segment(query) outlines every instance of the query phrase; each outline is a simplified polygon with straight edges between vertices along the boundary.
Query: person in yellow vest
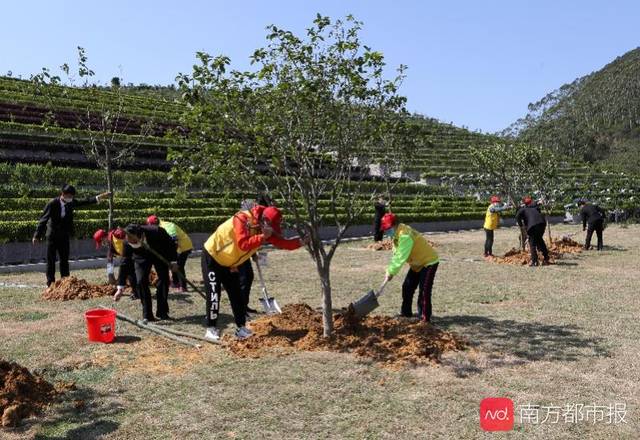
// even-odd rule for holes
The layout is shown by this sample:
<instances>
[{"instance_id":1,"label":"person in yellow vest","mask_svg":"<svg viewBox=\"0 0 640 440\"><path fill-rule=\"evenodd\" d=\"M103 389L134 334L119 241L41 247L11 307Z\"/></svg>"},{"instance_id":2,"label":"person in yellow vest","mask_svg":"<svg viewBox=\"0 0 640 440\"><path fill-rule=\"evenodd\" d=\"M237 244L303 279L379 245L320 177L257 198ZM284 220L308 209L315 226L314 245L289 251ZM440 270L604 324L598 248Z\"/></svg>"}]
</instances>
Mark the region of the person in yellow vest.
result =
<instances>
[{"instance_id":1,"label":"person in yellow vest","mask_svg":"<svg viewBox=\"0 0 640 440\"><path fill-rule=\"evenodd\" d=\"M400 317L412 317L412 304L415 291L419 288L417 309L419 318L426 322L430 322L432 317L432 293L435 276L439 265L439 257L437 253L429 244L425 237L419 232L405 224L399 223L396 214L388 213L382 217L381 228L385 234L393 238L393 256L387 268L385 282L389 281L398 273L405 262L410 266L402 287L402 303Z\"/></svg>"},{"instance_id":2,"label":"person in yellow vest","mask_svg":"<svg viewBox=\"0 0 640 440\"><path fill-rule=\"evenodd\" d=\"M178 256L177 263L181 273L172 273L172 287L178 289L178 291L185 292L187 291L186 275L185 268L187 260L193 249L193 245L191 240L187 233L177 225L172 222L161 220L155 215L152 215L147 218L146 224L151 225L155 225L160 227L166 231L172 238L176 244Z\"/></svg>"},{"instance_id":3,"label":"person in yellow vest","mask_svg":"<svg viewBox=\"0 0 640 440\"><path fill-rule=\"evenodd\" d=\"M107 248L107 275L109 284L116 285L117 281L114 274L114 256L123 257L125 253L126 239L126 233L122 228L118 227L111 230L107 233L104 229L99 229L94 233L93 238L96 244L96 249L103 247ZM139 296L136 290L136 279L135 270L133 270L133 261L128 261L130 267L126 268L127 277L132 290L131 299L138 299Z\"/></svg>"},{"instance_id":4,"label":"person in yellow vest","mask_svg":"<svg viewBox=\"0 0 640 440\"><path fill-rule=\"evenodd\" d=\"M483 226L485 233L484 258L489 259L493 256L492 249L494 241L494 231L499 228L500 220L500 213L510 208L510 205L503 205L499 196L493 195L490 200L490 204L487 209Z\"/></svg>"},{"instance_id":5,"label":"person in yellow vest","mask_svg":"<svg viewBox=\"0 0 640 440\"><path fill-rule=\"evenodd\" d=\"M203 279L207 291L206 310L207 329L204 337L211 340L217 340L221 337L216 327L219 310L220 293L223 286L227 292L237 328L235 335L240 340L251 336L252 332L246 328L246 305L241 288L239 268L258 251L263 244L268 243L282 249L291 250L297 249L309 241L305 238L284 239L281 234L282 213L277 207L257 205L248 210L240 211L219 226L205 243L201 258Z\"/></svg>"}]
</instances>

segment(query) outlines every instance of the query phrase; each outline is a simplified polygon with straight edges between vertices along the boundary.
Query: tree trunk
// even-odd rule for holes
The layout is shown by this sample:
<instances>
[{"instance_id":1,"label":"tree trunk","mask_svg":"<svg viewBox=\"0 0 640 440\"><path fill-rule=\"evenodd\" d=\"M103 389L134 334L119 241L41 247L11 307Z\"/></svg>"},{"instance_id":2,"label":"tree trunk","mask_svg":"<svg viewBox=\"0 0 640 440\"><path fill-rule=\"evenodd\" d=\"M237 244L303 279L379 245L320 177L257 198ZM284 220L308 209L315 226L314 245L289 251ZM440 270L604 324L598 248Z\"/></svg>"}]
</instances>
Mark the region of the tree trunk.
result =
<instances>
[{"instance_id":1,"label":"tree trunk","mask_svg":"<svg viewBox=\"0 0 640 440\"><path fill-rule=\"evenodd\" d=\"M332 336L333 331L333 314L332 301L329 262L323 265L321 261L316 261L322 288L323 300L323 336L327 338Z\"/></svg>"},{"instance_id":2,"label":"tree trunk","mask_svg":"<svg viewBox=\"0 0 640 440\"><path fill-rule=\"evenodd\" d=\"M107 190L110 194L108 200L108 230L113 230L113 214L114 210L113 191L113 173L111 161L110 150L108 146L105 150L105 166L107 185Z\"/></svg>"}]
</instances>

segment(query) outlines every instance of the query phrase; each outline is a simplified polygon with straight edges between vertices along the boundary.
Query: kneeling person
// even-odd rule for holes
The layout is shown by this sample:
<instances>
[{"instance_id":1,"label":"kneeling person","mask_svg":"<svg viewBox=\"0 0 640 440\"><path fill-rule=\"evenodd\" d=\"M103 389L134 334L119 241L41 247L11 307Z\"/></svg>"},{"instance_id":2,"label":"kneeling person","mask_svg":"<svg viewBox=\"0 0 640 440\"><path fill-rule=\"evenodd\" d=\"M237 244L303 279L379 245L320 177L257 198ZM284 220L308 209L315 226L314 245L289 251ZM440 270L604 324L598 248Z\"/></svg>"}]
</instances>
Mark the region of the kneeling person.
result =
<instances>
[{"instance_id":1,"label":"kneeling person","mask_svg":"<svg viewBox=\"0 0 640 440\"><path fill-rule=\"evenodd\" d=\"M389 236L393 237L393 256L387 269L386 278L387 282L397 275L405 262L410 266L402 287L402 296L401 317L412 317L412 303L415 290L419 287L418 302L418 315L424 322L430 322L432 317L432 292L434 280L439 263L439 258L437 253L429 244L424 236L409 226L398 222L396 215L388 212L382 219L381 228Z\"/></svg>"},{"instance_id":2,"label":"kneeling person","mask_svg":"<svg viewBox=\"0 0 640 440\"><path fill-rule=\"evenodd\" d=\"M290 239L284 239L281 235L281 212L277 208L258 205L249 210L241 211L237 213L218 227L205 243L202 255L202 270L204 283L207 291L206 312L207 329L205 337L212 340L219 340L219 332L216 327L219 311L220 293L223 285L227 292L237 328L235 333L236 337L242 339L251 336L251 331L245 327L246 321L246 304L241 288L239 268L257 252L263 244L269 243L281 249L294 250L302 246L306 241L298 238Z\"/></svg>"}]
</instances>

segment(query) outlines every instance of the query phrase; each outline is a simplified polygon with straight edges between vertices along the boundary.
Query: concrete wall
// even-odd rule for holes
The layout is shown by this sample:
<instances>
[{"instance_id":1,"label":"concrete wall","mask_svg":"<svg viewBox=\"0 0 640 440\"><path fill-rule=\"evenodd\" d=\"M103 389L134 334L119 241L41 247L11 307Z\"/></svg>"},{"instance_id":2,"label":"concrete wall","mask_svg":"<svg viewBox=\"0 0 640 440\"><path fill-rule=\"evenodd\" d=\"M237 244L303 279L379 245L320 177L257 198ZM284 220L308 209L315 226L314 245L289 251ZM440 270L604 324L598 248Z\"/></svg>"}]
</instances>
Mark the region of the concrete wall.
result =
<instances>
[{"instance_id":1,"label":"concrete wall","mask_svg":"<svg viewBox=\"0 0 640 440\"><path fill-rule=\"evenodd\" d=\"M43 242L34 246L29 242L17 242L0 245L0 273L7 273L31 271L45 271L46 244ZM102 249L96 249L93 240L87 239L79 240L75 239L70 242L71 269L106 267L106 251ZM482 227L483 220L467 220L415 223L410 225L422 232L439 232L478 229ZM366 238L371 236L371 225L357 225L349 229L346 235L347 238ZM196 257L209 235L205 233L194 233L190 235L196 251L191 255ZM322 229L320 235L323 240L332 240L336 234L336 227L327 227ZM515 220L506 218L502 226L509 227L515 225ZM563 217L551 217L551 223L557 223L562 222Z\"/></svg>"}]
</instances>

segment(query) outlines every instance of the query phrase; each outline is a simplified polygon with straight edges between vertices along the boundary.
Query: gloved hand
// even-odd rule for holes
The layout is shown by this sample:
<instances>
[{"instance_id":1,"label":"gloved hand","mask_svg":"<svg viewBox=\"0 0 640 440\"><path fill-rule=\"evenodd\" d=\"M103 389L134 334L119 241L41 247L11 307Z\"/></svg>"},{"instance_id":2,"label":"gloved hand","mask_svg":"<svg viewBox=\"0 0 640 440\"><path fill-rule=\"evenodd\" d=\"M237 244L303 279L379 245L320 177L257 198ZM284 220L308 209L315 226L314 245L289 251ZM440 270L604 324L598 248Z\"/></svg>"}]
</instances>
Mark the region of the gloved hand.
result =
<instances>
[{"instance_id":1,"label":"gloved hand","mask_svg":"<svg viewBox=\"0 0 640 440\"><path fill-rule=\"evenodd\" d=\"M104 192L96 196L96 198L97 202L101 202L103 200L107 198L111 195L111 192Z\"/></svg>"},{"instance_id":2,"label":"gloved hand","mask_svg":"<svg viewBox=\"0 0 640 440\"><path fill-rule=\"evenodd\" d=\"M267 239L271 237L273 233L273 229L270 225L264 224L262 226L262 233L265 239Z\"/></svg>"},{"instance_id":3,"label":"gloved hand","mask_svg":"<svg viewBox=\"0 0 640 440\"><path fill-rule=\"evenodd\" d=\"M124 293L125 286L117 286L117 288L116 292L113 297L113 300L117 302Z\"/></svg>"}]
</instances>

